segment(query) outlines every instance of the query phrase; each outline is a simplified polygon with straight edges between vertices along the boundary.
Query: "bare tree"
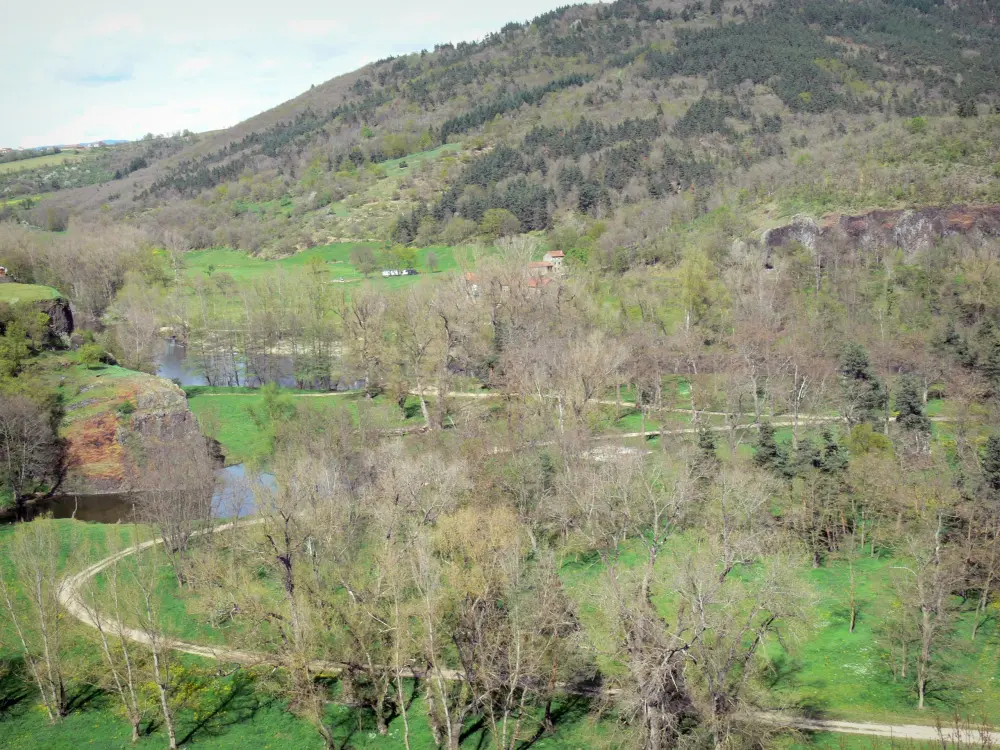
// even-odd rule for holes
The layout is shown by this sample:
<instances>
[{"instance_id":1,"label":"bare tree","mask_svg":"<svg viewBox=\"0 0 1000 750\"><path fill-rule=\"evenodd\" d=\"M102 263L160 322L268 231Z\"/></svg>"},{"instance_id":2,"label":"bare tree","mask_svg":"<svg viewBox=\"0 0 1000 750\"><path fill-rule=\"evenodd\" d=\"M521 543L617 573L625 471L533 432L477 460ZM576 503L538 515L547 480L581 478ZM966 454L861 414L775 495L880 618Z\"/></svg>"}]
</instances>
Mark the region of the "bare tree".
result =
<instances>
[{"instance_id":1,"label":"bare tree","mask_svg":"<svg viewBox=\"0 0 1000 750\"><path fill-rule=\"evenodd\" d=\"M23 396L0 396L0 472L5 486L18 506L36 491L55 478L60 460L59 444L51 425L49 415L33 401Z\"/></svg>"},{"instance_id":2,"label":"bare tree","mask_svg":"<svg viewBox=\"0 0 1000 750\"><path fill-rule=\"evenodd\" d=\"M103 553L116 559L103 572L103 587L98 585L94 576L87 579L79 600L97 629L102 653L111 687L119 698L123 712L131 727L133 745L138 741L140 729L146 710L142 696L142 684L146 667L146 659L127 632L126 619L136 611L134 602L130 603L133 593L122 582L121 540L112 530L107 536L108 544Z\"/></svg>"},{"instance_id":3,"label":"bare tree","mask_svg":"<svg viewBox=\"0 0 1000 750\"><path fill-rule=\"evenodd\" d=\"M187 581L188 554L195 532L204 527L211 517L213 492L216 485L216 468L205 441L199 437L184 441L146 440L144 459L136 469L130 483L138 516L156 528L162 540L179 585L184 586Z\"/></svg>"},{"instance_id":4,"label":"bare tree","mask_svg":"<svg viewBox=\"0 0 1000 750\"><path fill-rule=\"evenodd\" d=\"M54 723L67 714L68 707L64 621L58 598L60 583L58 565L62 556L59 533L51 519L39 519L29 523L20 524L15 530L10 541L10 557L14 565L15 575L12 581L0 575L0 591L12 636L9 643L23 658L39 691L40 697L50 721Z\"/></svg>"},{"instance_id":5,"label":"bare tree","mask_svg":"<svg viewBox=\"0 0 1000 750\"><path fill-rule=\"evenodd\" d=\"M175 661L171 643L164 630L161 620L160 603L157 588L159 576L159 556L155 550L142 552L137 548L141 541L137 530L134 537L135 551L125 559L129 569L129 576L135 586L135 595L131 600L132 615L137 622L145 644L149 649L152 668L151 675L156 687L160 710L167 733L169 750L174 750L178 747L173 706L175 690Z\"/></svg>"},{"instance_id":6,"label":"bare tree","mask_svg":"<svg viewBox=\"0 0 1000 750\"><path fill-rule=\"evenodd\" d=\"M953 628L955 609L950 600L953 593L962 581L962 568L955 549L947 543L944 512L939 512L905 541L907 561L895 566L898 575L895 580L897 596L904 608L912 613L911 621L915 630L914 639L916 645L914 677L919 709L925 709L928 687L938 675L942 644Z\"/></svg>"}]
</instances>

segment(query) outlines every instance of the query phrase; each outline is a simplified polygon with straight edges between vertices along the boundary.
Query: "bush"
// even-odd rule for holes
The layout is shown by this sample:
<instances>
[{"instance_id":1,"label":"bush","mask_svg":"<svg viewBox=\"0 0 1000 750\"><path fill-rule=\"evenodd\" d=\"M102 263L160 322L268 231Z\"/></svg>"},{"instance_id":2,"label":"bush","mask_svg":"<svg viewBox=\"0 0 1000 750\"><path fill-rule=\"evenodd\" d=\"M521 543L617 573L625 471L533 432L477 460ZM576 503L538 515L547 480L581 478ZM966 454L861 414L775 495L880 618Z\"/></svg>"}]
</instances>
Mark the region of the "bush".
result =
<instances>
[{"instance_id":1,"label":"bush","mask_svg":"<svg viewBox=\"0 0 1000 750\"><path fill-rule=\"evenodd\" d=\"M87 343L78 350L78 354L80 363L89 368L97 367L103 364L105 355L103 347L96 343Z\"/></svg>"},{"instance_id":2,"label":"bush","mask_svg":"<svg viewBox=\"0 0 1000 750\"><path fill-rule=\"evenodd\" d=\"M494 239L504 236L509 236L520 232L520 223L515 215L506 209L491 209L486 211L480 224L480 230L484 236L490 239Z\"/></svg>"},{"instance_id":3,"label":"bush","mask_svg":"<svg viewBox=\"0 0 1000 750\"><path fill-rule=\"evenodd\" d=\"M448 245L457 245L467 240L475 234L477 230L477 226L475 222L461 217L455 217L448 222L441 233L441 240Z\"/></svg>"}]
</instances>

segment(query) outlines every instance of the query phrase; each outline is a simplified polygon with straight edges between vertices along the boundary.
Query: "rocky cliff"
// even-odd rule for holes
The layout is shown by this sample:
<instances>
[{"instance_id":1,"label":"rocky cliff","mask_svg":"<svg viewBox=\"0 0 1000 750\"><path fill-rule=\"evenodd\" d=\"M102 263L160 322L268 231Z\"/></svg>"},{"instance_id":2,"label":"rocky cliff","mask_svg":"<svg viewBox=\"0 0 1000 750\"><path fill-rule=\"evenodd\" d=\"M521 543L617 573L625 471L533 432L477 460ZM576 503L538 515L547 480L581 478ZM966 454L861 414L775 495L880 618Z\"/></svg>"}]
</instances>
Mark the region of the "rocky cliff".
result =
<instances>
[{"instance_id":1,"label":"rocky cliff","mask_svg":"<svg viewBox=\"0 0 1000 750\"><path fill-rule=\"evenodd\" d=\"M184 392L170 381L113 366L91 371L74 365L62 386L68 400L60 432L67 444L67 456L62 492L67 493L94 494L118 492L128 489L128 478L133 475L144 445L151 441L174 441L203 440L195 417L189 410Z\"/></svg>"},{"instance_id":2,"label":"rocky cliff","mask_svg":"<svg viewBox=\"0 0 1000 750\"><path fill-rule=\"evenodd\" d=\"M1000 205L978 206L928 207L917 209L877 210L859 215L829 215L818 221L808 217L798 217L788 224L765 232L763 240L768 251L797 242L812 250L823 240L845 240L855 248L870 249L898 246L909 256L931 247L943 238L955 235L990 237L1000 237Z\"/></svg>"},{"instance_id":3,"label":"rocky cliff","mask_svg":"<svg viewBox=\"0 0 1000 750\"><path fill-rule=\"evenodd\" d=\"M71 308L68 300L60 299L37 303L40 309L48 315L50 320L50 328L54 334L61 336L70 336L74 330L74 321Z\"/></svg>"}]
</instances>

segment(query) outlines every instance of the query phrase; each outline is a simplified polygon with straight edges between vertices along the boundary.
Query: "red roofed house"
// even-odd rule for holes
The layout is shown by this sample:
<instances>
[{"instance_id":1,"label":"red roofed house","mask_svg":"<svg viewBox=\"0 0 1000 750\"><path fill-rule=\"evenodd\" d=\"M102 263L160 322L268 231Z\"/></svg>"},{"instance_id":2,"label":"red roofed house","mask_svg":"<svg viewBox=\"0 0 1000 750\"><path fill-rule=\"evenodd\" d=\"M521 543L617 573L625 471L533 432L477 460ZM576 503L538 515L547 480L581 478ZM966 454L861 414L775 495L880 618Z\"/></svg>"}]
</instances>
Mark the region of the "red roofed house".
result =
<instances>
[{"instance_id":1,"label":"red roofed house","mask_svg":"<svg viewBox=\"0 0 1000 750\"><path fill-rule=\"evenodd\" d=\"M536 261L528 263L528 270L530 275L535 276L547 275L555 270L555 263L548 261Z\"/></svg>"},{"instance_id":2,"label":"red roofed house","mask_svg":"<svg viewBox=\"0 0 1000 750\"><path fill-rule=\"evenodd\" d=\"M542 289L555 281L549 277L529 277L525 283L526 287L530 289Z\"/></svg>"},{"instance_id":3,"label":"red roofed house","mask_svg":"<svg viewBox=\"0 0 1000 750\"><path fill-rule=\"evenodd\" d=\"M547 252L544 257L544 261L552 263L555 269L560 269L564 263L565 253L562 251L558 250Z\"/></svg>"}]
</instances>

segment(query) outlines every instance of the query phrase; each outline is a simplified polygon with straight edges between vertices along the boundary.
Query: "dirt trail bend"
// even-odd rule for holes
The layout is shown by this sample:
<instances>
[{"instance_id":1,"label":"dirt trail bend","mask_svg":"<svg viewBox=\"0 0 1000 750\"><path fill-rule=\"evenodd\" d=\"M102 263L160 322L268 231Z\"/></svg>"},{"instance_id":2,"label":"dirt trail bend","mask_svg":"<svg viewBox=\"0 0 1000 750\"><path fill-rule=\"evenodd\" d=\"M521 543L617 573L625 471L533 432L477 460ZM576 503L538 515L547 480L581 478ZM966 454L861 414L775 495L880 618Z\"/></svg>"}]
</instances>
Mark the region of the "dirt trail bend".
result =
<instances>
[{"instance_id":1,"label":"dirt trail bend","mask_svg":"<svg viewBox=\"0 0 1000 750\"><path fill-rule=\"evenodd\" d=\"M757 718L771 724L807 731L849 734L935 742L942 740L956 744L983 747L1000 746L1000 731L993 729L961 729L915 725L894 725L801 718L775 712L757 713ZM162 543L162 539L156 538L114 553L62 581L58 595L59 602L73 617L89 627L98 628L93 611L83 603L81 588L90 580L115 563ZM219 661L248 665L270 663L267 654L197 644L175 639L162 639L163 645L176 651ZM142 630L130 627L122 622L102 618L104 628L135 643L150 646L150 636ZM221 525L198 533L220 533L234 529L238 525L259 525L265 519L250 519ZM315 670L335 675L344 669L345 665L317 660L312 665ZM464 675L457 670L442 670L441 677L446 680L462 680Z\"/></svg>"}]
</instances>

